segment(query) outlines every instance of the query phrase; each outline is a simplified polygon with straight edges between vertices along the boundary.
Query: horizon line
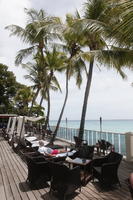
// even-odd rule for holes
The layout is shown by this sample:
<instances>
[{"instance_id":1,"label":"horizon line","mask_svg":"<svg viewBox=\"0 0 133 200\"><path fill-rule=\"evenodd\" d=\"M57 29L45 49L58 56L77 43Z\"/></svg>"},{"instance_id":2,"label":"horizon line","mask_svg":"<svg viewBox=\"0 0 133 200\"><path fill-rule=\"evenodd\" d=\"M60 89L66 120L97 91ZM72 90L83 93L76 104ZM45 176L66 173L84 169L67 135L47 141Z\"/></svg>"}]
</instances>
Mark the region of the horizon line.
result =
<instances>
[{"instance_id":1,"label":"horizon line","mask_svg":"<svg viewBox=\"0 0 133 200\"><path fill-rule=\"evenodd\" d=\"M102 117L103 122L105 120L133 120L133 118L131 119L127 118L129 119L103 119ZM101 118L97 119L87 119L84 121L95 121L93 120L98 121L101 120L99 119ZM80 119L68 119L67 117L67 120L74 121L80 121ZM57 119L52 119L49 121L57 121ZM61 121L66 121L66 119L62 119Z\"/></svg>"}]
</instances>

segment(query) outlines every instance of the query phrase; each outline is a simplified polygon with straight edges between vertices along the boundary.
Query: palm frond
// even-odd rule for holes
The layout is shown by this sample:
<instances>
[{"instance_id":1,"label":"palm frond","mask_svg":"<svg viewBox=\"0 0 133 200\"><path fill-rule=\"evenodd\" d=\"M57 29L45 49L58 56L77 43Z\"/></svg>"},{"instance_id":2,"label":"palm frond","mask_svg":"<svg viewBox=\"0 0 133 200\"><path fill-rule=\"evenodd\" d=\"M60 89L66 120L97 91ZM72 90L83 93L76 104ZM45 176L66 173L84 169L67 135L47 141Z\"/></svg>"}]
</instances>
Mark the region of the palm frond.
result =
<instances>
[{"instance_id":1,"label":"palm frond","mask_svg":"<svg viewBox=\"0 0 133 200\"><path fill-rule=\"evenodd\" d=\"M60 91L61 93L62 91L60 85L56 77L54 77L56 76L52 77L52 81L55 85L57 89L58 88Z\"/></svg>"},{"instance_id":2,"label":"palm frond","mask_svg":"<svg viewBox=\"0 0 133 200\"><path fill-rule=\"evenodd\" d=\"M11 32L10 36L13 36L14 35L22 39L22 40L26 39L24 38L27 37L27 33L26 33L25 29L17 25L8 25L10 26L6 26L5 29L9 30Z\"/></svg>"},{"instance_id":3,"label":"palm frond","mask_svg":"<svg viewBox=\"0 0 133 200\"><path fill-rule=\"evenodd\" d=\"M94 55L95 53L95 58L103 65L110 68L115 68L120 74L124 79L125 75L123 71L121 70L128 67L129 69L133 69L133 50L123 49L118 48L114 48L111 50L105 50L92 52Z\"/></svg>"},{"instance_id":4,"label":"palm frond","mask_svg":"<svg viewBox=\"0 0 133 200\"><path fill-rule=\"evenodd\" d=\"M33 46L25 49L20 50L17 55L15 59L15 65L18 65L22 63L23 59L30 55L32 53L33 53L36 47L37 46Z\"/></svg>"}]
</instances>

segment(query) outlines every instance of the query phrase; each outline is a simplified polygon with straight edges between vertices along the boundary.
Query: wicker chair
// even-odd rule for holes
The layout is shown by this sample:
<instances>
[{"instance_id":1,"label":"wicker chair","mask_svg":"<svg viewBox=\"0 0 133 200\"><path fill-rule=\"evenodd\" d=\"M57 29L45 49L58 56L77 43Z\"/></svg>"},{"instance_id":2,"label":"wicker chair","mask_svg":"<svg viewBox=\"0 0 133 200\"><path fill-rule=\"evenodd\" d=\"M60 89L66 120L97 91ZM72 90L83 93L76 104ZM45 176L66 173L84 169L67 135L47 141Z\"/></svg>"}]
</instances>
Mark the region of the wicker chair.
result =
<instances>
[{"instance_id":1,"label":"wicker chair","mask_svg":"<svg viewBox=\"0 0 133 200\"><path fill-rule=\"evenodd\" d=\"M66 196L69 195L73 194L76 189L79 188L81 189L81 183L80 172L80 168L78 167L72 168L74 169L70 169L66 166L58 163L50 163L51 175L52 175L50 191L50 194L55 194L59 197L57 198L61 200L65 199Z\"/></svg>"},{"instance_id":2,"label":"wicker chair","mask_svg":"<svg viewBox=\"0 0 133 200\"><path fill-rule=\"evenodd\" d=\"M79 147L78 151L74 153L72 157L73 159L77 157L82 158L89 159L93 159L94 151L94 146L82 145L84 146Z\"/></svg>"},{"instance_id":3,"label":"wicker chair","mask_svg":"<svg viewBox=\"0 0 133 200\"><path fill-rule=\"evenodd\" d=\"M95 159L92 162L92 168L93 178L97 178L102 185L103 186L110 186L118 183L120 186L120 183L117 172L118 172L118 168L123 156L121 154L114 152L112 152L103 158Z\"/></svg>"},{"instance_id":4,"label":"wicker chair","mask_svg":"<svg viewBox=\"0 0 133 200\"><path fill-rule=\"evenodd\" d=\"M50 169L49 166L49 162L45 160L46 159L42 156L35 156L27 155L26 157L26 161L28 169L28 173L27 182L29 182L31 187L37 186L38 183L50 181L51 177Z\"/></svg>"},{"instance_id":5,"label":"wicker chair","mask_svg":"<svg viewBox=\"0 0 133 200\"><path fill-rule=\"evenodd\" d=\"M79 137L75 136L74 135L75 147L76 148L78 148L82 146L84 142L85 143L87 144L87 140L80 139Z\"/></svg>"},{"instance_id":6,"label":"wicker chair","mask_svg":"<svg viewBox=\"0 0 133 200\"><path fill-rule=\"evenodd\" d=\"M110 142L103 140L98 140L98 143L100 152L101 154L101 150L102 151L104 155L108 152L106 151L112 148L112 144Z\"/></svg>"}]
</instances>

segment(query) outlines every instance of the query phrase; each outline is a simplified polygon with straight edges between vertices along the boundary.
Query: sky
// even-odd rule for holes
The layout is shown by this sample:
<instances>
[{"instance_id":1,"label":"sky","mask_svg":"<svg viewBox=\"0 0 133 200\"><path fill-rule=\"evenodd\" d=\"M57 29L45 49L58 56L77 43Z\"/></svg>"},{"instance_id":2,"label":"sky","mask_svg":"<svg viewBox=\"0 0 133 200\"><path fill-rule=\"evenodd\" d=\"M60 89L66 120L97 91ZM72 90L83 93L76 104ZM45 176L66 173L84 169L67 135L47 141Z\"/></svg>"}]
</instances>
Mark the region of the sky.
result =
<instances>
[{"instance_id":1,"label":"sky","mask_svg":"<svg viewBox=\"0 0 133 200\"><path fill-rule=\"evenodd\" d=\"M18 81L27 85L32 85L29 81L24 79L24 75L27 73L20 67L16 67L14 64L15 56L19 50L26 46L17 38L15 36L9 37L9 31L4 29L7 25L15 24L23 27L26 22L26 16L24 12L24 8L44 9L48 14L52 15L59 16L64 20L66 13L74 13L77 8L81 14L83 11L83 5L86 0L20 0L0 0L0 62L9 66L9 70L14 71L17 81ZM113 70L107 70L106 67L102 66L98 69L96 64L93 74L91 89L88 102L88 107L86 117L86 119L99 119L100 115L104 119L133 119L133 87L130 85L133 81L133 72L128 70L125 71L128 77L127 80L123 80L117 72ZM70 80L69 87L69 96L66 107L64 112L63 119L67 118L71 120L79 120L81 116L86 81L85 74L84 76L84 80L80 90L76 87L74 78ZM64 100L65 90L65 81L63 75L59 74L58 76L62 89L62 93L56 92L51 92L51 111L50 118L55 120L58 119L59 114ZM44 106L47 110L47 105L45 102Z\"/></svg>"}]
</instances>

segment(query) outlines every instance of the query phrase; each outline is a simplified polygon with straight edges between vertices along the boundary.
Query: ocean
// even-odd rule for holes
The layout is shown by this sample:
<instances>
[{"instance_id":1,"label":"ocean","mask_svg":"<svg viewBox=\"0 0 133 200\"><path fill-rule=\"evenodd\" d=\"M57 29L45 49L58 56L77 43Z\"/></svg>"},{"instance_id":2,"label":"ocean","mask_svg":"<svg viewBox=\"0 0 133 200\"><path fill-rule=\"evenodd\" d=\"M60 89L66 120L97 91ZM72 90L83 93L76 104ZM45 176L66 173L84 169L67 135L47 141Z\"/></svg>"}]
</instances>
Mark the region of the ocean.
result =
<instances>
[{"instance_id":1,"label":"ocean","mask_svg":"<svg viewBox=\"0 0 133 200\"><path fill-rule=\"evenodd\" d=\"M120 133L133 132L133 121L131 118L130 120L126 119L124 121L124 119L122 120L102 120L102 131L109 132ZM88 130L100 131L100 121L98 120L86 120L85 125L85 129ZM66 119L68 120L62 120L60 126L60 127L73 128L79 128L80 122L80 120L72 120ZM52 120L50 122L51 127L52 126L56 125L56 122L58 121Z\"/></svg>"}]
</instances>

